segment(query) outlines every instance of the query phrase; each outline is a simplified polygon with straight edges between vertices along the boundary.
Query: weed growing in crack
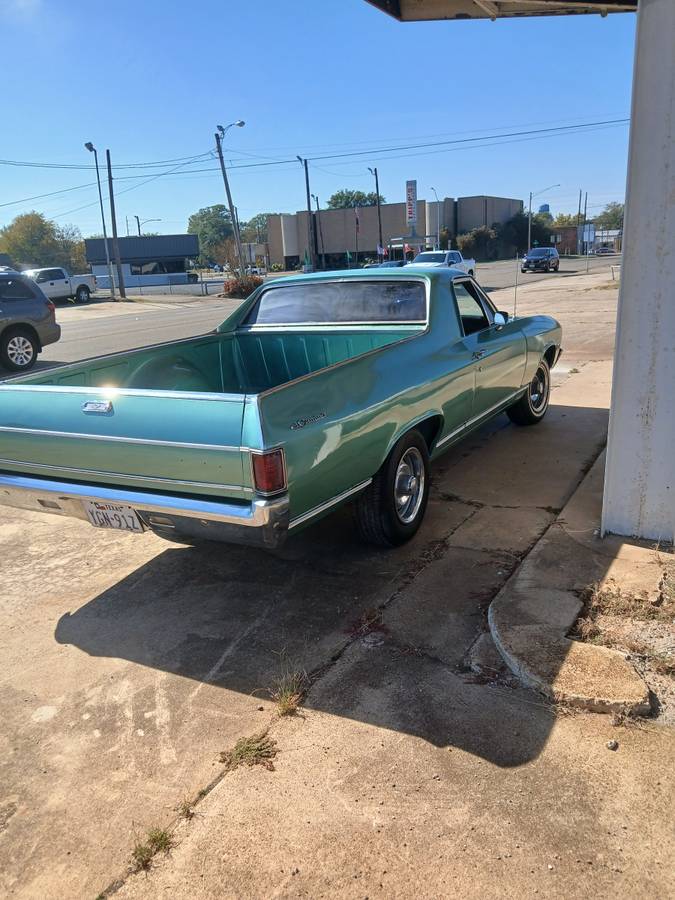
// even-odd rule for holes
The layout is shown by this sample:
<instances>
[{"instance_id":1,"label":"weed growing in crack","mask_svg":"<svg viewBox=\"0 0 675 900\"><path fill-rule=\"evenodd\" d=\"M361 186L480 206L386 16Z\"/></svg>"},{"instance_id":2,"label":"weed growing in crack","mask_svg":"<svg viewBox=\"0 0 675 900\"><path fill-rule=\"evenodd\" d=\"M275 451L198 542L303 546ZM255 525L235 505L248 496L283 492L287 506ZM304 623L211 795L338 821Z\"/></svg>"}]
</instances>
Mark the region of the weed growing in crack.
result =
<instances>
[{"instance_id":1,"label":"weed growing in crack","mask_svg":"<svg viewBox=\"0 0 675 900\"><path fill-rule=\"evenodd\" d=\"M278 716L286 716L295 715L304 698L308 680L306 671L287 671L274 681L270 694L271 698L276 705Z\"/></svg>"},{"instance_id":2,"label":"weed growing in crack","mask_svg":"<svg viewBox=\"0 0 675 900\"><path fill-rule=\"evenodd\" d=\"M226 771L231 771L242 765L252 766L261 765L270 771L274 770L273 760L278 752L276 742L264 731L249 737L244 737L239 739L232 750L220 752L220 761L226 765Z\"/></svg>"}]
</instances>

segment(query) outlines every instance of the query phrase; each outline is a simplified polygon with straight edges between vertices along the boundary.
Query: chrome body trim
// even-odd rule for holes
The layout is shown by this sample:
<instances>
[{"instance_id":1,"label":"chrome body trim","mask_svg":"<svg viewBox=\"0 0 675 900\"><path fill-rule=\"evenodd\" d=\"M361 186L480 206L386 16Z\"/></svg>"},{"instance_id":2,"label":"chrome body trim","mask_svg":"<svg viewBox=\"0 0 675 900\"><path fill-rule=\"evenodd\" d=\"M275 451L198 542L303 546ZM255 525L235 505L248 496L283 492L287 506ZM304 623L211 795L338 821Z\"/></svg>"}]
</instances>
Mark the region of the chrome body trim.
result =
<instances>
[{"instance_id":1,"label":"chrome body trim","mask_svg":"<svg viewBox=\"0 0 675 900\"><path fill-rule=\"evenodd\" d=\"M527 387L522 387L496 404L484 411L479 415L472 418L436 443L435 450L443 446L452 439L460 435L482 420L488 417L501 407L506 406L513 400L524 393Z\"/></svg>"},{"instance_id":2,"label":"chrome body trim","mask_svg":"<svg viewBox=\"0 0 675 900\"><path fill-rule=\"evenodd\" d=\"M306 522L327 511L331 508L363 490L372 483L372 477L356 486L347 490L325 502L311 509L305 513L292 519L289 525L289 531Z\"/></svg>"},{"instance_id":3,"label":"chrome body trim","mask_svg":"<svg viewBox=\"0 0 675 900\"><path fill-rule=\"evenodd\" d=\"M0 426L0 432L9 433L14 433L62 438L69 438L108 442L116 442L141 445L171 447L183 449L248 452L249 448L238 446L171 441L156 439L134 438L130 437L73 432L63 432L54 430L34 429L11 426Z\"/></svg>"},{"instance_id":4,"label":"chrome body trim","mask_svg":"<svg viewBox=\"0 0 675 900\"><path fill-rule=\"evenodd\" d=\"M53 384L15 384L13 378L9 378L0 383L0 393L4 390L51 393L92 395L100 397L102 393L105 399L114 399L121 396L137 396L155 399L193 399L220 402L234 402L241 403L244 395L238 394L211 392L198 392L123 388L112 385L95 387L81 387ZM61 372L65 370L65 366L54 367L54 372ZM25 374L18 377L22 380L26 378ZM98 357L94 359L104 359L104 357Z\"/></svg>"},{"instance_id":5,"label":"chrome body trim","mask_svg":"<svg viewBox=\"0 0 675 900\"><path fill-rule=\"evenodd\" d=\"M120 478L127 480L156 483L165 489L169 486L184 487L196 490L217 488L226 491L231 490L251 494L255 493L252 488L244 485L234 485L215 482L204 482L167 478L111 472L67 466L59 466L43 463L36 463L0 458L0 467L9 466L20 466L23 474L28 469L45 469L58 473L67 473L75 477L83 476L87 477L94 476L106 478Z\"/></svg>"},{"instance_id":6,"label":"chrome body trim","mask_svg":"<svg viewBox=\"0 0 675 900\"><path fill-rule=\"evenodd\" d=\"M132 507L139 515L145 530L152 530L161 535L163 529L167 529L175 539L183 535L190 539L208 539L273 548L281 545L287 536L289 503L287 495L269 499L257 498L251 502L213 501L195 497L148 493L141 491L85 485L31 477L0 474L0 505L76 518L87 521L83 501L124 504ZM164 522L157 519L157 515L164 518Z\"/></svg>"}]
</instances>

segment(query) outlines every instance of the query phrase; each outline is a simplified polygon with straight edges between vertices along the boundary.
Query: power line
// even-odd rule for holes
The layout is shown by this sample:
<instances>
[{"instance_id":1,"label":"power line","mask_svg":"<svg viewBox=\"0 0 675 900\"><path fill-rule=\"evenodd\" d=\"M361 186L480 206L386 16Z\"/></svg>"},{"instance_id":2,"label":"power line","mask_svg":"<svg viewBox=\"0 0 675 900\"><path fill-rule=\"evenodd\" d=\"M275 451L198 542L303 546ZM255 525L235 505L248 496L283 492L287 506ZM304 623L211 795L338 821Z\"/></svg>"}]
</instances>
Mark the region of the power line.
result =
<instances>
[{"instance_id":1,"label":"power line","mask_svg":"<svg viewBox=\"0 0 675 900\"><path fill-rule=\"evenodd\" d=\"M35 200L70 192L81 189L95 186L97 182L93 182L85 184L71 187L25 198L9 202L1 203L0 208L14 205Z\"/></svg>"}]
</instances>

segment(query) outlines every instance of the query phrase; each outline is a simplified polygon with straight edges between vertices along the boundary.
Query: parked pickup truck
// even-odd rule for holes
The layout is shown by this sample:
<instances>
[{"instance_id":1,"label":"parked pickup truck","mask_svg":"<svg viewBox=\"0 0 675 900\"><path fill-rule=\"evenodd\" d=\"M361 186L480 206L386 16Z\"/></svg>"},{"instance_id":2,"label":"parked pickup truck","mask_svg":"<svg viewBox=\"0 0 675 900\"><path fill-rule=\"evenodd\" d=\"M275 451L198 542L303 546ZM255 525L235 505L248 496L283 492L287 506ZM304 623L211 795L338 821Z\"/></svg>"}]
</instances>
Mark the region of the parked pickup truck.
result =
<instances>
[{"instance_id":1,"label":"parked pickup truck","mask_svg":"<svg viewBox=\"0 0 675 900\"><path fill-rule=\"evenodd\" d=\"M418 253L416 257L407 265L429 268L451 268L460 270L473 277L475 277L476 264L475 259L464 259L460 251L456 250L439 251L425 251Z\"/></svg>"},{"instance_id":2,"label":"parked pickup truck","mask_svg":"<svg viewBox=\"0 0 675 900\"><path fill-rule=\"evenodd\" d=\"M36 282L40 287L45 295L51 300L71 298L79 302L86 302L90 299L90 295L96 291L96 278L92 275L82 275L70 276L64 268L41 268L27 270L22 273Z\"/></svg>"},{"instance_id":3,"label":"parked pickup truck","mask_svg":"<svg viewBox=\"0 0 675 900\"><path fill-rule=\"evenodd\" d=\"M473 279L456 270L406 267L398 270L357 270L273 279L258 288L216 331L205 335L97 358L9 380L0 385L0 504L88 520L95 527L142 532L149 529L168 539L188 543L207 539L272 547L349 500L355 501L356 519L361 537L381 545L398 545L413 536L423 519L429 491L429 463L472 430L504 410L518 426L540 423L549 404L550 370L560 355L561 327L547 315L515 318L497 310Z\"/></svg>"}]
</instances>

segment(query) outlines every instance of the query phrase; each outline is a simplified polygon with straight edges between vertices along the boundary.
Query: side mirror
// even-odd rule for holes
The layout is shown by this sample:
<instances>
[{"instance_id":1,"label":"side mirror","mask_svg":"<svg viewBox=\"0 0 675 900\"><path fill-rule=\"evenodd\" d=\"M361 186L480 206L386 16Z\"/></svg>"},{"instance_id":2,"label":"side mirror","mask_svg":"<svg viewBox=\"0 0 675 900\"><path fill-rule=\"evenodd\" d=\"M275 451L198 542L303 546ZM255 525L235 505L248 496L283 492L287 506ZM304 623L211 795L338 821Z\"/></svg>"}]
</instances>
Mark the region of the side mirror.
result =
<instances>
[{"instance_id":1,"label":"side mirror","mask_svg":"<svg viewBox=\"0 0 675 900\"><path fill-rule=\"evenodd\" d=\"M497 311L494 316L494 325L497 327L502 327L507 324L509 317L508 313L503 311Z\"/></svg>"}]
</instances>

